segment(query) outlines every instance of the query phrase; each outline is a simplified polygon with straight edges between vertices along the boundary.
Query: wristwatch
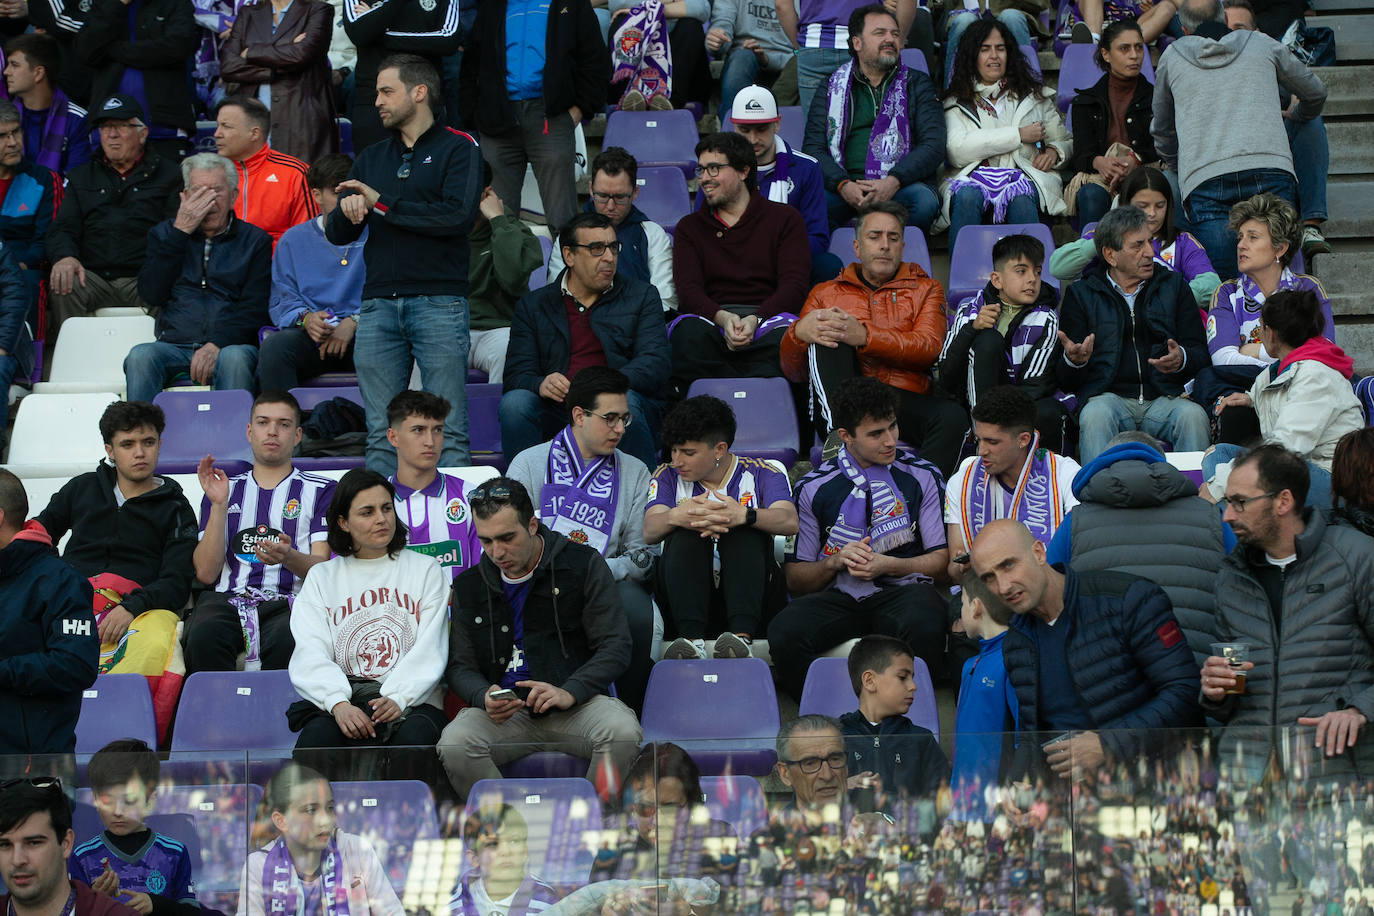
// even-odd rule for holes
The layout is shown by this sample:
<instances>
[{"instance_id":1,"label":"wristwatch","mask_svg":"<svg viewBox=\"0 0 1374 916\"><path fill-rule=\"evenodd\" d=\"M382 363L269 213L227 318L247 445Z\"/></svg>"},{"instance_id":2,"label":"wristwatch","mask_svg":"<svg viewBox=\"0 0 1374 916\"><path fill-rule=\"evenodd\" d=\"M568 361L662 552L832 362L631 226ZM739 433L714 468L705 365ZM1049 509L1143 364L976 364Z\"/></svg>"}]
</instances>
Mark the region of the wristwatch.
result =
<instances>
[{"instance_id":1,"label":"wristwatch","mask_svg":"<svg viewBox=\"0 0 1374 916\"><path fill-rule=\"evenodd\" d=\"M757 510L753 507L746 507L745 526L752 527L756 524L757 518Z\"/></svg>"}]
</instances>

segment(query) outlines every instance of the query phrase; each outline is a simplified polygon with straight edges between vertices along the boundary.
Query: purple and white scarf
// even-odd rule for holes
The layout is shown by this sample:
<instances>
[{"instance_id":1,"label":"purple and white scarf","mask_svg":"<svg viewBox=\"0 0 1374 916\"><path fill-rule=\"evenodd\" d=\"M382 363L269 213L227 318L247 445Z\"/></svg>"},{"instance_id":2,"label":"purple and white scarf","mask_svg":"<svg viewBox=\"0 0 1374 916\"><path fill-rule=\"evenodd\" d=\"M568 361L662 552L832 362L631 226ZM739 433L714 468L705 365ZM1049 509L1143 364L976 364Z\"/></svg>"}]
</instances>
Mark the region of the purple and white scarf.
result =
<instances>
[{"instance_id":1,"label":"purple and white scarf","mask_svg":"<svg viewBox=\"0 0 1374 916\"><path fill-rule=\"evenodd\" d=\"M615 455L597 456L593 461L584 463L570 426L564 428L551 442L547 463L546 480L541 492L540 518L552 530L563 534L573 542L590 546L604 556L615 525L615 512L618 498L619 478Z\"/></svg>"},{"instance_id":2,"label":"purple and white scarf","mask_svg":"<svg viewBox=\"0 0 1374 916\"><path fill-rule=\"evenodd\" d=\"M661 0L646 0L632 7L612 36L611 51L614 68L611 84L628 80L626 92L639 91L647 101L657 95L667 96L670 91L672 72L671 54L667 38L667 25Z\"/></svg>"},{"instance_id":3,"label":"purple and white scarf","mask_svg":"<svg viewBox=\"0 0 1374 916\"><path fill-rule=\"evenodd\" d=\"M32 154L34 162L60 175L63 171L63 158L67 148L69 132L83 120L72 112L68 99L60 89L54 89L51 103L44 116L40 149ZM21 117L24 110L22 104L18 99L14 99L14 104L20 109Z\"/></svg>"},{"instance_id":4,"label":"purple and white scarf","mask_svg":"<svg viewBox=\"0 0 1374 916\"><path fill-rule=\"evenodd\" d=\"M1035 189L1028 176L1018 168L1004 168L980 166L964 177L952 179L948 186L948 192L951 197L960 190L969 187L975 188L981 193L985 208L992 207L994 223L1005 223L1008 206L1015 197L1033 194Z\"/></svg>"},{"instance_id":5,"label":"purple and white scarf","mask_svg":"<svg viewBox=\"0 0 1374 916\"><path fill-rule=\"evenodd\" d=\"M1029 454L1021 469L1009 509L1005 506L1003 487L993 476L987 474L981 460L973 462L962 489L960 525L965 544L972 544L975 536L991 521L1010 517L1025 524L1036 540L1048 545L1063 516L1063 501L1057 474L1057 456L1047 449L1040 448L1040 438L1037 432L1032 441Z\"/></svg>"},{"instance_id":6,"label":"purple and white scarf","mask_svg":"<svg viewBox=\"0 0 1374 916\"><path fill-rule=\"evenodd\" d=\"M244 670L251 671L261 670L261 652L260 641L261 635L259 622L258 607L263 602L286 597L289 602L293 596L283 596L276 592L253 587L246 587L242 591L229 595L228 602L237 611L244 636L245 648Z\"/></svg>"},{"instance_id":7,"label":"purple and white scarf","mask_svg":"<svg viewBox=\"0 0 1374 916\"><path fill-rule=\"evenodd\" d=\"M864 178L869 181L886 177L893 166L910 151L907 96L906 67L899 62L894 69L875 112L866 155ZM855 64L852 58L832 74L827 85L827 145L833 159L839 164L845 161L843 150L847 136L851 112L850 84Z\"/></svg>"},{"instance_id":8,"label":"purple and white scarf","mask_svg":"<svg viewBox=\"0 0 1374 916\"><path fill-rule=\"evenodd\" d=\"M298 877L284 838L279 837L266 851L266 860L262 877L263 895L267 916L317 916L305 913L305 891ZM339 874L342 868L342 860L338 845L337 830L331 835L329 843L321 853L320 876L322 911L318 916L350 916L347 888L340 885Z\"/></svg>"},{"instance_id":9,"label":"purple and white scarf","mask_svg":"<svg viewBox=\"0 0 1374 916\"><path fill-rule=\"evenodd\" d=\"M845 447L841 447L835 459L839 468L852 484L852 489L841 505L822 551L826 557L837 553L847 544L868 537L875 553L885 553L915 540L909 509L893 479L890 466L875 464L865 469L858 466ZM879 591L877 583L855 579L846 571L842 571L837 578L836 587L858 600Z\"/></svg>"}]
</instances>

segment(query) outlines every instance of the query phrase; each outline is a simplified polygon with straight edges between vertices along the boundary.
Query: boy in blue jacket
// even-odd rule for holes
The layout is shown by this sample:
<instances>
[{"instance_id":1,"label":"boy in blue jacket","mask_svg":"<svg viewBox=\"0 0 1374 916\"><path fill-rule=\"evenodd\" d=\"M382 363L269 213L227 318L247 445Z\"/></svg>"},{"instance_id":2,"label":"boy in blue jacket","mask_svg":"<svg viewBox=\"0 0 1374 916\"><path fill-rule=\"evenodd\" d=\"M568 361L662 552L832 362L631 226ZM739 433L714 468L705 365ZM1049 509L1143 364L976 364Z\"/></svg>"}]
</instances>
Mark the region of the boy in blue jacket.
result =
<instances>
[{"instance_id":1,"label":"boy in blue jacket","mask_svg":"<svg viewBox=\"0 0 1374 916\"><path fill-rule=\"evenodd\" d=\"M850 789L873 787L876 799L934 798L949 776L949 762L931 731L905 718L915 694L913 654L905 642L893 636L872 635L861 638L850 651L847 668L859 703L858 710L840 716L846 748L850 758Z\"/></svg>"},{"instance_id":2,"label":"boy in blue jacket","mask_svg":"<svg viewBox=\"0 0 1374 916\"><path fill-rule=\"evenodd\" d=\"M951 782L952 804L951 817L961 820L992 820L997 811L988 802L989 788L997 786L1010 761L1018 709L1015 692L1007 678L1002 655L1002 641L1011 619L1012 609L975 573L969 571L961 581L961 616L965 633L978 641L978 654L966 661L963 667L955 721L955 746Z\"/></svg>"}]
</instances>

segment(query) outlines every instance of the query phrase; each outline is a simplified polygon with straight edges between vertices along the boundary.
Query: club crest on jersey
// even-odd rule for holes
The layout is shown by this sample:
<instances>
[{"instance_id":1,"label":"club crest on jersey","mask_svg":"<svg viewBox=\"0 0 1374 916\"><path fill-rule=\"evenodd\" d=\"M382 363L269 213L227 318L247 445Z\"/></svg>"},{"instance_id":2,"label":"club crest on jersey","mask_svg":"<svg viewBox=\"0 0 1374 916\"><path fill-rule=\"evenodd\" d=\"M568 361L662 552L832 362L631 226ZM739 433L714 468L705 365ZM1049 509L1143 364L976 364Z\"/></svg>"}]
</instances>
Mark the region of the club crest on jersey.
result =
<instances>
[{"instance_id":1,"label":"club crest on jersey","mask_svg":"<svg viewBox=\"0 0 1374 916\"><path fill-rule=\"evenodd\" d=\"M301 506L299 500L292 498L287 501L283 508L283 518L290 520L296 519L300 516Z\"/></svg>"},{"instance_id":2,"label":"club crest on jersey","mask_svg":"<svg viewBox=\"0 0 1374 916\"><path fill-rule=\"evenodd\" d=\"M158 895L163 894L167 887L167 882L165 877L157 870L150 871L145 880L145 884L148 893Z\"/></svg>"},{"instance_id":3,"label":"club crest on jersey","mask_svg":"<svg viewBox=\"0 0 1374 916\"><path fill-rule=\"evenodd\" d=\"M464 503L459 497L455 497L448 502L445 515L448 522L452 524L458 524L462 522L466 519L466 508Z\"/></svg>"},{"instance_id":4,"label":"club crest on jersey","mask_svg":"<svg viewBox=\"0 0 1374 916\"><path fill-rule=\"evenodd\" d=\"M582 545L588 545L589 539L585 531L581 529L577 529L568 533L567 537L571 542Z\"/></svg>"},{"instance_id":5,"label":"club crest on jersey","mask_svg":"<svg viewBox=\"0 0 1374 916\"><path fill-rule=\"evenodd\" d=\"M739 503L744 506L750 506L753 502L753 494L751 491L742 493L739 497Z\"/></svg>"}]
</instances>

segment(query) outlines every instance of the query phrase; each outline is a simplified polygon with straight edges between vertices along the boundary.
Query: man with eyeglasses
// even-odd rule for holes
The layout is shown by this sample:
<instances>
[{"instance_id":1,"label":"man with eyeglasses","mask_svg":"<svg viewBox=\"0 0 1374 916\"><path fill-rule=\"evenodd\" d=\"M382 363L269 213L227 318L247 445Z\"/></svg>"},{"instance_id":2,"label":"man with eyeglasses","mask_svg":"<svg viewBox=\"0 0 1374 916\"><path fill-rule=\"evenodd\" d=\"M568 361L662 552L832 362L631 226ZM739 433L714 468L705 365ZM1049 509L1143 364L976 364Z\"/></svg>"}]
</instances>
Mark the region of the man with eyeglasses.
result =
<instances>
[{"instance_id":1,"label":"man with eyeglasses","mask_svg":"<svg viewBox=\"0 0 1374 916\"><path fill-rule=\"evenodd\" d=\"M629 668L617 683L618 696L635 710L641 709L651 666L651 645L656 621L647 585L653 570L653 555L644 541L642 522L650 488L650 472L642 461L617 449L635 419L628 404L629 381L622 372L605 367L595 365L581 370L572 378L566 400L570 423L549 441L522 451L511 463L507 474L527 487L542 523L573 541L596 548L610 567L630 628L633 644Z\"/></svg>"},{"instance_id":2,"label":"man with eyeglasses","mask_svg":"<svg viewBox=\"0 0 1374 916\"><path fill-rule=\"evenodd\" d=\"M110 306L135 307L151 311L137 291L137 276L146 256L148 230L176 212L183 181L177 163L145 147L148 133L141 106L129 95L114 95L97 104L89 116L99 133L100 149L89 161L70 169L59 209L47 235L46 254L52 265L49 277L51 317L48 334L54 337L66 318L93 313L98 308Z\"/></svg>"},{"instance_id":3,"label":"man with eyeglasses","mask_svg":"<svg viewBox=\"0 0 1374 916\"><path fill-rule=\"evenodd\" d=\"M422 387L450 403L439 464L452 467L469 464L466 382L469 339L469 240L482 192L482 170L476 142L467 134L448 128L435 118L440 86L437 70L424 58L411 53L387 56L376 75L376 107L391 136L364 149L353 164L349 179L338 185L339 203L326 219L325 235L335 245L349 244L368 231L363 251L366 273L353 353L367 422L367 467L387 476L396 471L396 452L386 437L388 403L409 384L413 365L418 365Z\"/></svg>"},{"instance_id":4,"label":"man with eyeglasses","mask_svg":"<svg viewBox=\"0 0 1374 916\"><path fill-rule=\"evenodd\" d=\"M678 308L673 280L672 240L661 226L651 220L635 206L639 191L637 182L638 166L633 156L622 147L608 147L593 159L591 167L590 199L583 212L598 212L611 220L621 247L617 263L617 274L650 283L657 289L666 311L673 312ZM549 258L548 274L551 279L565 266L560 245L555 247Z\"/></svg>"},{"instance_id":5,"label":"man with eyeglasses","mask_svg":"<svg viewBox=\"0 0 1374 916\"><path fill-rule=\"evenodd\" d=\"M57 777L23 777L0 782L0 877L9 893L0 896L0 909L12 916L138 916L138 911L110 896L95 892L86 883L67 877L67 860L75 843L70 806Z\"/></svg>"},{"instance_id":6,"label":"man with eyeglasses","mask_svg":"<svg viewBox=\"0 0 1374 916\"><path fill-rule=\"evenodd\" d=\"M625 427L619 441L622 450L649 466L656 464L656 435L662 400L666 394L670 366L661 300L653 285L618 274L618 258L621 246L611 219L599 213L580 213L559 234L558 243L567 267L548 285L525 296L516 305L505 366L504 391L499 410L503 453L512 457L554 436L567 423L570 380L585 367L605 366L622 372L628 379L627 406L634 421Z\"/></svg>"},{"instance_id":7,"label":"man with eyeglasses","mask_svg":"<svg viewBox=\"0 0 1374 916\"><path fill-rule=\"evenodd\" d=\"M1374 704L1374 541L1350 526L1331 524L1324 513L1304 508L1310 482L1307 464L1301 456L1274 443L1254 449L1236 461L1227 480L1223 519L1234 530L1239 546L1229 554L1217 579L1216 640L1247 644L1250 660L1238 664L1211 654L1200 669L1203 711L1222 723L1220 759L1244 761L1255 777L1277 753L1280 764L1292 775L1338 779L1366 773L1374 762L1374 745L1366 729ZM1300 739L1277 745L1286 732L1296 732Z\"/></svg>"},{"instance_id":8,"label":"man with eyeglasses","mask_svg":"<svg viewBox=\"0 0 1374 916\"><path fill-rule=\"evenodd\" d=\"M786 327L795 320L810 287L811 262L807 228L798 209L769 200L756 192L758 164L750 141L736 133L714 133L703 138L695 148L699 186L707 206L680 219L674 235L674 275L682 317L670 326L674 384L683 391L698 378L753 377L780 377L779 345Z\"/></svg>"}]
</instances>

